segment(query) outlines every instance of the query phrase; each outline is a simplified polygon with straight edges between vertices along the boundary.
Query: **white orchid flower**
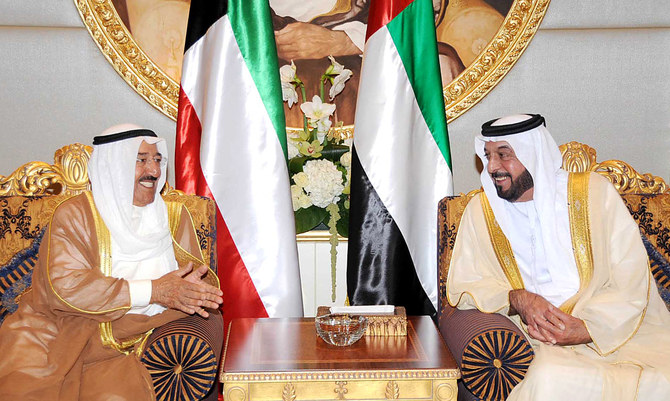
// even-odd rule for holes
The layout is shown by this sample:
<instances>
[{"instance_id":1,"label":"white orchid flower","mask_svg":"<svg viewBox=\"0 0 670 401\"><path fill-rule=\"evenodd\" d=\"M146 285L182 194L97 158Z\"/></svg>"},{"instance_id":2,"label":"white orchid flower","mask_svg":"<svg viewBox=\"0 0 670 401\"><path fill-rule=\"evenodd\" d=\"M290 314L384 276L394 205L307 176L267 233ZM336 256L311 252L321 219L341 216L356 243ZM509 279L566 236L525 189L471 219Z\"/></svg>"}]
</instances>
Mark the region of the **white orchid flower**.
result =
<instances>
[{"instance_id":1,"label":"white orchid flower","mask_svg":"<svg viewBox=\"0 0 670 401\"><path fill-rule=\"evenodd\" d=\"M320 121L328 120L334 112L336 108L335 104L323 103L319 96L315 95L312 99L312 102L305 102L300 105L301 109L305 115L311 122L316 124Z\"/></svg>"},{"instance_id":2,"label":"white orchid flower","mask_svg":"<svg viewBox=\"0 0 670 401\"><path fill-rule=\"evenodd\" d=\"M331 75L338 75L342 73L345 69L343 65L338 63L334 58L332 55L328 56L328 57L331 62L332 70L330 67L326 73L326 74Z\"/></svg>"},{"instance_id":3,"label":"white orchid flower","mask_svg":"<svg viewBox=\"0 0 670 401\"><path fill-rule=\"evenodd\" d=\"M294 103L295 105L298 101L298 95L293 84L289 82L283 82L282 80L281 85L283 101L285 101L288 103L288 107L291 108Z\"/></svg>"},{"instance_id":4,"label":"white orchid flower","mask_svg":"<svg viewBox=\"0 0 670 401\"><path fill-rule=\"evenodd\" d=\"M324 120L319 120L316 125L317 131L317 139L319 143L323 144L327 133L328 133L332 124L332 122L329 118Z\"/></svg>"},{"instance_id":5,"label":"white orchid flower","mask_svg":"<svg viewBox=\"0 0 670 401\"><path fill-rule=\"evenodd\" d=\"M282 83L292 83L296 81L296 73L297 69L293 61L291 61L291 64L284 65L279 69L280 75L280 79Z\"/></svg>"},{"instance_id":6,"label":"white orchid flower","mask_svg":"<svg viewBox=\"0 0 670 401\"><path fill-rule=\"evenodd\" d=\"M342 72L334 77L329 92L329 97L332 101L334 97L341 93L344 88L346 81L350 79L353 74L351 70L345 69Z\"/></svg>"}]
</instances>

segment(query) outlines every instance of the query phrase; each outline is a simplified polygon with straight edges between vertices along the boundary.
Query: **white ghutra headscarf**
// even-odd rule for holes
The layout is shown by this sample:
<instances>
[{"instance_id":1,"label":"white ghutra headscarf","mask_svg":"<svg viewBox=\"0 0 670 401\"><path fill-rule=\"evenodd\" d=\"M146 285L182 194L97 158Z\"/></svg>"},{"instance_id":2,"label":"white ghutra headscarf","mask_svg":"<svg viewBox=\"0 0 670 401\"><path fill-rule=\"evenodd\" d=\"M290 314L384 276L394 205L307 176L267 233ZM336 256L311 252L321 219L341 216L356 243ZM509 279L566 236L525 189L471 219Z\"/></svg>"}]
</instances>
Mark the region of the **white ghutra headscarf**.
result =
<instances>
[{"instance_id":1,"label":"white ghutra headscarf","mask_svg":"<svg viewBox=\"0 0 670 401\"><path fill-rule=\"evenodd\" d=\"M112 276L130 281L132 309L129 313L140 313L152 315L165 309L159 305L148 305L152 290L150 280L155 279L177 268L168 221L167 208L159 192L166 182L167 164L167 146L164 139L156 137L154 133L132 124L124 124L109 128L102 133L109 143L95 144L99 137L94 140L94 149L88 165L89 177L95 204L105 224L109 230L112 241ZM154 201L143 207L134 206L135 169L138 150L143 141L156 146L164 161L161 165L161 175L156 183L157 187ZM154 136L138 136L127 138L127 136L146 134ZM136 305L145 307L136 309Z\"/></svg>"},{"instance_id":2,"label":"white ghutra headscarf","mask_svg":"<svg viewBox=\"0 0 670 401\"><path fill-rule=\"evenodd\" d=\"M551 278L551 287L554 294L553 303L561 303L577 292L579 285L579 277L572 247L568 210L567 191L567 183L568 173L561 168L562 158L559 148L544 125L544 119L538 115L514 115L490 121L482 126L482 134L475 137L475 149L484 166L481 176L481 182L497 221L512 247L526 285L532 280L523 274L533 269L528 266L521 266L521 261L533 259L521 254L532 251L532 245L527 242L527 227L522 227L520 221L512 221L512 203L499 197L487 169L488 161L485 155L485 143L492 141L506 141L513 149L517 157L533 178L534 188L532 205L539 220L539 227L544 247L543 270L547 270Z\"/></svg>"}]
</instances>

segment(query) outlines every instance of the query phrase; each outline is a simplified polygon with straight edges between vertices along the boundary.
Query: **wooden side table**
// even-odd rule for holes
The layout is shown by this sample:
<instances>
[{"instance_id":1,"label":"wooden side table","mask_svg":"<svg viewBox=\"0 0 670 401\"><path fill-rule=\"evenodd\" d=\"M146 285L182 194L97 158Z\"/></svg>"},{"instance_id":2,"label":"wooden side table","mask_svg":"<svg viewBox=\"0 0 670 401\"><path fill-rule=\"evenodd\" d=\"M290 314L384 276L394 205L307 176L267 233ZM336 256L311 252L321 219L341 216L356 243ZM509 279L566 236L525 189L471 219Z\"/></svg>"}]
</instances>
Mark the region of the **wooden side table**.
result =
<instances>
[{"instance_id":1,"label":"wooden side table","mask_svg":"<svg viewBox=\"0 0 670 401\"><path fill-rule=\"evenodd\" d=\"M457 394L456 380L461 376L458 367L432 320L428 316L408 317L408 335L401 337L364 337L350 347L338 347L329 345L317 336L313 318L257 319L236 319L231 322L224 350L224 360L220 376L226 401L360 400L382 400L386 399L455 401Z\"/></svg>"}]
</instances>

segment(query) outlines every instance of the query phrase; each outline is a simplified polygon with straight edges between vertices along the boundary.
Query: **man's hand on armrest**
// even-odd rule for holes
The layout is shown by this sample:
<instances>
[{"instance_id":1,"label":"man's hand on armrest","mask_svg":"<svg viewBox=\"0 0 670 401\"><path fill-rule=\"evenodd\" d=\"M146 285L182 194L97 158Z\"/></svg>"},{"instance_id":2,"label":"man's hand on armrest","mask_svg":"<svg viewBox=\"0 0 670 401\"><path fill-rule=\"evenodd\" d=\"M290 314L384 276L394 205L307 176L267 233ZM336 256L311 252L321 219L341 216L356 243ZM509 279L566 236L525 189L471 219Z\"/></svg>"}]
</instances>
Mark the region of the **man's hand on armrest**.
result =
<instances>
[{"instance_id":1,"label":"man's hand on armrest","mask_svg":"<svg viewBox=\"0 0 670 401\"><path fill-rule=\"evenodd\" d=\"M204 308L217 309L223 301L221 290L204 282L201 278L207 273L208 269L204 265L193 271L193 264L189 263L188 265L152 281L152 286L151 303L157 303L166 307L179 310L189 314L197 313L206 319L209 315Z\"/></svg>"},{"instance_id":2,"label":"man's hand on armrest","mask_svg":"<svg viewBox=\"0 0 670 401\"><path fill-rule=\"evenodd\" d=\"M530 337L549 344L566 345L573 345L591 342L590 336L583 321L565 313L541 296L525 290L524 289L509 291L510 308L508 313L511 315L518 314L528 327L528 333Z\"/></svg>"},{"instance_id":3,"label":"man's hand on armrest","mask_svg":"<svg viewBox=\"0 0 670 401\"><path fill-rule=\"evenodd\" d=\"M522 289L509 291L509 298L510 306L509 315L518 314L522 320L528 327L528 333L533 338L546 343L556 344L556 339L553 332L564 330L565 326L555 314L557 308L540 295Z\"/></svg>"},{"instance_id":4,"label":"man's hand on armrest","mask_svg":"<svg viewBox=\"0 0 670 401\"><path fill-rule=\"evenodd\" d=\"M554 333L557 345L571 345L584 344L592 342L592 339L583 320L580 319L565 313L559 309L556 309L556 316L562 321L565 326L565 329L559 332Z\"/></svg>"}]
</instances>

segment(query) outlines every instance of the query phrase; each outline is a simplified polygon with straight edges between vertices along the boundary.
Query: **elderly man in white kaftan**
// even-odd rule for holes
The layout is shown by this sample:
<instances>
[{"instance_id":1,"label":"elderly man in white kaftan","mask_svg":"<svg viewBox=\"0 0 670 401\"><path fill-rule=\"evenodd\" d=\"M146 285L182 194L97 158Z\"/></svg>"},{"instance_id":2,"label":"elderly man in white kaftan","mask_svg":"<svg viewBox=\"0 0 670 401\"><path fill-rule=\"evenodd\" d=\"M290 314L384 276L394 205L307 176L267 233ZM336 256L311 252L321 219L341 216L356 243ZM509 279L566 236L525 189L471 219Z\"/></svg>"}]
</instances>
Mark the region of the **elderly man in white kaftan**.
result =
<instances>
[{"instance_id":1,"label":"elderly man in white kaftan","mask_svg":"<svg viewBox=\"0 0 670 401\"><path fill-rule=\"evenodd\" d=\"M490 121L482 126L482 135L475 139L476 152L484 166L481 178L484 191L474 196L465 209L459 229L447 279L447 298L452 306L506 315L526 333L536 355L524 379L512 391L508 400L670 400L670 314L661 300L648 266L647 256L637 226L614 187L604 178L594 173L568 173L561 169L561 154L539 115L518 115Z\"/></svg>"}]
</instances>

